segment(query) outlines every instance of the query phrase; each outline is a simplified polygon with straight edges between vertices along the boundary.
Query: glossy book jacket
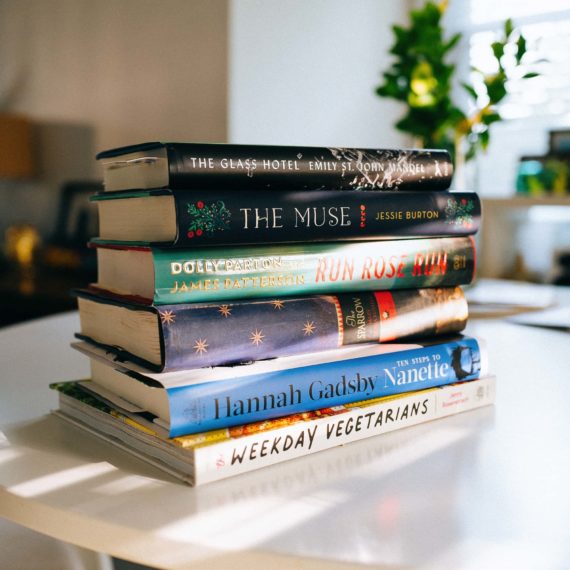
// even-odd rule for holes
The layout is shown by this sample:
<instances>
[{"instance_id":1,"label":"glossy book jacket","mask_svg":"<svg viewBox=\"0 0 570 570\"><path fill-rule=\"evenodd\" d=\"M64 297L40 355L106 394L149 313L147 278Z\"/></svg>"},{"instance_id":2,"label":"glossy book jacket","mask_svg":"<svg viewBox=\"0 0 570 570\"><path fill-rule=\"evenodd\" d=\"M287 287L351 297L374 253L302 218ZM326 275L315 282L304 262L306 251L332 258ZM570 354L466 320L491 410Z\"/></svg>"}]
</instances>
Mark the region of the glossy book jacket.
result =
<instances>
[{"instance_id":1,"label":"glossy book jacket","mask_svg":"<svg viewBox=\"0 0 570 570\"><path fill-rule=\"evenodd\" d=\"M475 269L475 241L470 237L422 238L358 242L294 244L266 246L245 246L191 249L140 248L95 244L98 250L116 250L109 257L117 256L111 276L120 273L125 259L139 257L136 267L152 255L153 276L145 276L153 283L145 283L146 289L154 291L153 296L144 300L158 305L192 302L234 300L310 294L431 287L447 287L471 283ZM129 294L114 289L113 280L107 281L101 279L101 256L99 256L99 280L95 287L115 293ZM126 289L131 281L124 280Z\"/></svg>"},{"instance_id":2,"label":"glossy book jacket","mask_svg":"<svg viewBox=\"0 0 570 570\"><path fill-rule=\"evenodd\" d=\"M108 387L138 406L143 404L137 398L159 397L157 391L165 391L167 397L168 417L161 417L161 423L167 430L170 437L229 427L337 405L376 398L478 378L486 372L486 354L477 339L469 337L454 337L431 343L384 345L371 344L347 347L341 351L332 351L260 361L239 366L189 370L167 373L142 372L135 364L113 362L113 358L96 347L84 344L76 346L79 350L117 370ZM127 393L121 393L119 385L133 383L133 378L141 381Z\"/></svg>"},{"instance_id":3,"label":"glossy book jacket","mask_svg":"<svg viewBox=\"0 0 570 570\"><path fill-rule=\"evenodd\" d=\"M167 438L156 432L145 413L130 413L123 408L120 400L103 398L92 391L93 383L88 381L59 383L50 386L60 393L60 408L55 413L64 419L120 447L191 485L200 485L374 436L492 404L495 397L495 377L489 376L477 380L417 391L399 395L290 415L275 419L190 435ZM285 474L286 484L291 485L291 474ZM270 482L275 484L275 471ZM353 466L361 463L348 461Z\"/></svg>"},{"instance_id":4,"label":"glossy book jacket","mask_svg":"<svg viewBox=\"0 0 570 570\"><path fill-rule=\"evenodd\" d=\"M116 240L126 243L132 242L194 247L204 245L221 245L374 239L399 237L460 236L475 234L480 225L481 205L475 192L381 192L367 191L353 192L315 191L308 194L304 192L277 192L261 193L253 191L209 190L164 189L134 192L116 192L99 194L91 198L99 207L100 235L101 240ZM133 214L141 211L140 220L133 221ZM157 219L160 214L164 223Z\"/></svg>"},{"instance_id":5,"label":"glossy book jacket","mask_svg":"<svg viewBox=\"0 0 570 570\"><path fill-rule=\"evenodd\" d=\"M150 370L170 371L251 361L335 349L349 345L370 342L385 342L412 336L417 337L457 333L464 329L468 314L467 302L460 287L452 287L352 293L237 301L218 303L184 303L152 307L124 302L78 290L82 334L78 337L99 344L121 358L140 362ZM146 311L154 314L161 336L161 362L159 366L138 357L118 338L113 341L104 340L91 331L87 315L103 310L108 313L107 322L111 323L111 315L116 313L122 322L141 311ZM85 303L90 303L89 309L85 310Z\"/></svg>"},{"instance_id":6,"label":"glossy book jacket","mask_svg":"<svg viewBox=\"0 0 570 570\"><path fill-rule=\"evenodd\" d=\"M207 189L226 187L237 190L252 189L261 190L284 189L300 189L304 190L335 189L410 190L419 189L444 190L449 187L453 170L449 152L438 149L366 149L339 147L318 147L158 142L152 142L107 150L96 156L103 166L105 190L161 187Z\"/></svg>"}]
</instances>

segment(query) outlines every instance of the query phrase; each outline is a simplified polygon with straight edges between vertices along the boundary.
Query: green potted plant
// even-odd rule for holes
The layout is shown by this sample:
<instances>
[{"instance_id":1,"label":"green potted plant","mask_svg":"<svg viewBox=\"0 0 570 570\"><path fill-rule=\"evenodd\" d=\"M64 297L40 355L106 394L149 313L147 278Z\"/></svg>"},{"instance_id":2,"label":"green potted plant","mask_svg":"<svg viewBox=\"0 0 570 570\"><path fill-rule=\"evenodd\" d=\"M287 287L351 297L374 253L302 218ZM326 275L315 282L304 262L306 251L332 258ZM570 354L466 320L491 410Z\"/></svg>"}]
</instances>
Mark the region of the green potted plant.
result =
<instances>
[{"instance_id":1,"label":"green potted plant","mask_svg":"<svg viewBox=\"0 0 570 570\"><path fill-rule=\"evenodd\" d=\"M487 148L490 138L490 125L502 119L498 106L507 94L507 82L516 77L527 79L538 76L536 72L524 72L523 61L527 52L527 41L509 18L490 46L495 64L495 71L488 74L473 67L469 82L461 84L472 103L470 112L463 111L452 99L452 89L455 78L456 66L449 61L451 52L463 36L458 33L447 39L442 24L442 17L448 5L447 1L436 3L429 0L422 8L411 11L409 27L396 25L392 27L395 40L390 52L395 57L391 67L383 73L383 81L376 91L379 96L396 99L406 105L405 115L396 123L396 128L413 136L415 145L427 148L447 148L453 155L457 174L466 161L473 159L479 151Z\"/></svg>"}]
</instances>

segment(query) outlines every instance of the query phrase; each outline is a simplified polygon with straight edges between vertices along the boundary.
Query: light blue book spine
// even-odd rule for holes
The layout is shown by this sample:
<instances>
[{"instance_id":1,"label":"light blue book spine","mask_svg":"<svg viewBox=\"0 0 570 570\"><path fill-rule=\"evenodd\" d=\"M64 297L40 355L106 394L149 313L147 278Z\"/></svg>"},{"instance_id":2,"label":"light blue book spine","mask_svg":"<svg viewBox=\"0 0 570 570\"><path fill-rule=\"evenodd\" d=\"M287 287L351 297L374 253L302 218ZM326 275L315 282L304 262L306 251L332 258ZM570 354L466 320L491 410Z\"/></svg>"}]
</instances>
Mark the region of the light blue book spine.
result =
<instances>
[{"instance_id":1,"label":"light blue book spine","mask_svg":"<svg viewBox=\"0 0 570 570\"><path fill-rule=\"evenodd\" d=\"M380 354L256 374L228 380L174 387L167 390L170 407L170 437L225 428L302 412L439 386L460 381L474 380L481 375L482 352L478 341L468 336L443 343Z\"/></svg>"}]
</instances>

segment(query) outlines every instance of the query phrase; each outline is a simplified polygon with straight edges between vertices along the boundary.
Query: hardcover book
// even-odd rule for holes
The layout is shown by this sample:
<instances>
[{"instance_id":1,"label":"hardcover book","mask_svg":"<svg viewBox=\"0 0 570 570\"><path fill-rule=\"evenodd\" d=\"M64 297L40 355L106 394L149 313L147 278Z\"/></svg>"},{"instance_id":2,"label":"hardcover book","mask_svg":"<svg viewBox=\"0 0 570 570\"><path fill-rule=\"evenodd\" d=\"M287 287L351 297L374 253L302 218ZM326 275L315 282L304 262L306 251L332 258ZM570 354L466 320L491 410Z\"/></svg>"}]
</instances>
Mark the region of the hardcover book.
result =
<instances>
[{"instance_id":1,"label":"hardcover book","mask_svg":"<svg viewBox=\"0 0 570 570\"><path fill-rule=\"evenodd\" d=\"M74 346L90 356L93 386L99 386L156 415L154 423L170 437L218 429L334 406L462 381L473 380L486 374L486 355L478 340L470 337L457 337L424 344L371 344L347 347L341 351L332 351L285 357L238 366L230 366L165 373L150 373L129 362L117 363L103 349L84 343Z\"/></svg>"},{"instance_id":2,"label":"hardcover book","mask_svg":"<svg viewBox=\"0 0 570 570\"><path fill-rule=\"evenodd\" d=\"M199 303L164 305L157 307L120 301L82 291L77 292L81 326L80 338L101 345L121 358L137 362L155 371L170 371L251 361L333 349L359 343L391 341L411 336L420 337L460 332L465 326L468 314L467 304L461 288L432 288L268 299L236 301L224 303Z\"/></svg>"},{"instance_id":3,"label":"hardcover book","mask_svg":"<svg viewBox=\"0 0 570 570\"><path fill-rule=\"evenodd\" d=\"M98 206L100 239L107 240L192 247L200 245L215 245L318 241L354 240L393 237L468 235L475 233L479 227L481 209L478 196L473 192L385 192L365 191L357 192L315 191L310 193L310 201L306 192L279 191L262 193L253 191L163 189L158 190L117 192L94 195L92 199Z\"/></svg>"},{"instance_id":4,"label":"hardcover book","mask_svg":"<svg viewBox=\"0 0 570 570\"><path fill-rule=\"evenodd\" d=\"M144 302L158 305L194 302L234 300L310 294L434 287L449 287L469 283L472 279L475 267L475 248L473 238L469 237L455 237L373 241L244 246L183 249L92 244L97 249L98 265L98 280L94 287L117 295L134 297Z\"/></svg>"},{"instance_id":5,"label":"hardcover book","mask_svg":"<svg viewBox=\"0 0 570 570\"><path fill-rule=\"evenodd\" d=\"M57 415L77 426L136 456L191 485L200 485L247 472L377 435L492 404L495 397L495 377L488 376L477 380L407 393L401 395L290 415L282 418L193 435L167 438L156 431L144 412L126 412L124 406L133 409L129 403L116 398L108 400L89 390L89 382L70 382L53 385L60 393L60 406Z\"/></svg>"},{"instance_id":6,"label":"hardcover book","mask_svg":"<svg viewBox=\"0 0 570 570\"><path fill-rule=\"evenodd\" d=\"M334 147L308 147L151 142L104 151L96 155L103 167L105 191L165 187L205 190L225 188L236 190L252 189L259 190L307 190L328 189L413 190L417 189L444 190L449 187L452 174L452 165L449 153L443 150L361 149Z\"/></svg>"}]
</instances>

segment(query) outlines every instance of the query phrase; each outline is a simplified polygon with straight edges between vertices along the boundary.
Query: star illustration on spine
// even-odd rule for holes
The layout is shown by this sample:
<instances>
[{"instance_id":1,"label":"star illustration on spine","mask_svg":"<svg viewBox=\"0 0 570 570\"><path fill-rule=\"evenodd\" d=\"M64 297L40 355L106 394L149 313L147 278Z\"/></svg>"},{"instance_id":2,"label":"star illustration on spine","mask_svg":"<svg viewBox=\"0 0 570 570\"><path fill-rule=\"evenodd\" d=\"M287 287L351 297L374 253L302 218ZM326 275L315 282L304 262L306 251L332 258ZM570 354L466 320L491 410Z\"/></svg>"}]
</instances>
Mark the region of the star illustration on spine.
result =
<instances>
[{"instance_id":1,"label":"star illustration on spine","mask_svg":"<svg viewBox=\"0 0 570 570\"><path fill-rule=\"evenodd\" d=\"M222 305L218 307L218 312L223 316L226 318L231 315L231 310L229 307L229 305Z\"/></svg>"},{"instance_id":2,"label":"star illustration on spine","mask_svg":"<svg viewBox=\"0 0 570 570\"><path fill-rule=\"evenodd\" d=\"M316 327L313 321L309 322L308 320L304 325L303 330L305 335L312 335L314 332Z\"/></svg>"},{"instance_id":3,"label":"star illustration on spine","mask_svg":"<svg viewBox=\"0 0 570 570\"><path fill-rule=\"evenodd\" d=\"M171 324L175 322L175 318L176 316L172 310L167 310L163 311L159 311L159 313L162 324L167 325Z\"/></svg>"},{"instance_id":4,"label":"star illustration on spine","mask_svg":"<svg viewBox=\"0 0 570 570\"><path fill-rule=\"evenodd\" d=\"M273 305L275 309L280 310L284 308L284 304L283 301L279 300L278 300L271 301L272 306Z\"/></svg>"},{"instance_id":5,"label":"star illustration on spine","mask_svg":"<svg viewBox=\"0 0 570 570\"><path fill-rule=\"evenodd\" d=\"M266 336L262 334L263 330L257 330L256 328L255 332L252 332L250 338L251 342L257 346L259 346L259 344L263 343L263 339Z\"/></svg>"},{"instance_id":6,"label":"star illustration on spine","mask_svg":"<svg viewBox=\"0 0 570 570\"><path fill-rule=\"evenodd\" d=\"M195 345L193 347L195 350L196 354L200 355L207 352L207 346L208 348L207 340L205 339L199 339L195 341Z\"/></svg>"}]
</instances>

